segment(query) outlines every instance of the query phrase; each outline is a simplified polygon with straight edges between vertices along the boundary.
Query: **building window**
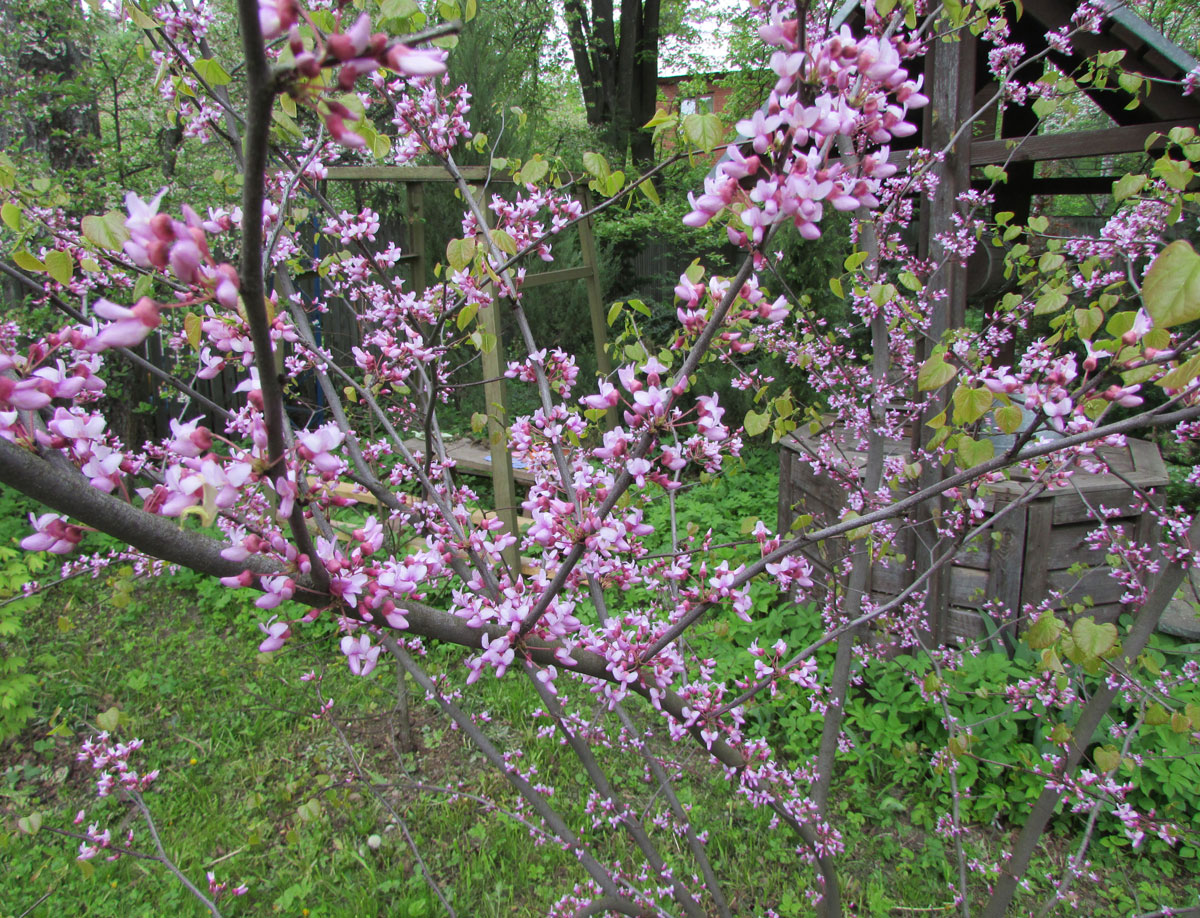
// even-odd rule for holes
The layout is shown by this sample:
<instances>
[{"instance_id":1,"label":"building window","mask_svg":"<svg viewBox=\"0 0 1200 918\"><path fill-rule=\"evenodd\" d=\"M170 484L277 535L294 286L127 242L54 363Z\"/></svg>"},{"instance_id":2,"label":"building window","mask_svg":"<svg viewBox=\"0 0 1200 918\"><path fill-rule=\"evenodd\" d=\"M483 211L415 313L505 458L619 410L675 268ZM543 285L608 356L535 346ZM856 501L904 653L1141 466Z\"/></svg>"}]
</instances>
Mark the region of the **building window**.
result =
<instances>
[{"instance_id":1,"label":"building window","mask_svg":"<svg viewBox=\"0 0 1200 918\"><path fill-rule=\"evenodd\" d=\"M702 96L687 98L681 100L679 110L681 115L688 115L698 113L703 114L713 112L714 108L714 98L711 94Z\"/></svg>"}]
</instances>

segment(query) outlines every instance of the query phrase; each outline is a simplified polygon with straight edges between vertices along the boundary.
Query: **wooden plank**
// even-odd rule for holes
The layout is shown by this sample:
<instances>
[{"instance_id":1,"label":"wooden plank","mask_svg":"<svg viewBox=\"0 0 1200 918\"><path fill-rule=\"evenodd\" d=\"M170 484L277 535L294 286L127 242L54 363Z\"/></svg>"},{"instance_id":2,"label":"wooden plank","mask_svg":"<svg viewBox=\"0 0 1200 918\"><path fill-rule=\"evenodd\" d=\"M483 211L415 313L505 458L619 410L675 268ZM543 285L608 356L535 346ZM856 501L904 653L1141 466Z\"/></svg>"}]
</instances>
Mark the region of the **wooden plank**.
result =
<instances>
[{"instance_id":1,"label":"wooden plank","mask_svg":"<svg viewBox=\"0 0 1200 918\"><path fill-rule=\"evenodd\" d=\"M495 509L510 533L516 535L518 506L512 458L508 446L508 425L509 413L504 373L506 368L500 313L502 298L497 297L489 308L479 310L477 319L483 332L494 338L494 346L482 354L482 371L484 383L485 412L488 418L488 431ZM519 558L515 545L504 551L504 557L513 571L518 570ZM483 204L484 189L483 185L472 185L471 192L478 203ZM488 223L487 230L491 229L491 211L481 206Z\"/></svg>"},{"instance_id":2,"label":"wooden plank","mask_svg":"<svg viewBox=\"0 0 1200 918\"><path fill-rule=\"evenodd\" d=\"M524 289L530 289L545 285L582 279L591 275L594 269L586 265L577 267L561 269L534 274L527 274L523 282Z\"/></svg>"},{"instance_id":3,"label":"wooden plank","mask_svg":"<svg viewBox=\"0 0 1200 918\"><path fill-rule=\"evenodd\" d=\"M1086 521L1093 518L1092 508L1097 508L1101 505L1108 509L1118 509L1117 516L1137 516L1140 499L1134 497L1128 487L1122 483L1116 486L1090 488L1086 481L1081 480L1077 485L1084 493L1080 494L1069 491L1060 491L1053 496L1053 522L1055 526ZM1111 481L1117 481L1113 476L1101 476Z\"/></svg>"},{"instance_id":4,"label":"wooden plank","mask_svg":"<svg viewBox=\"0 0 1200 918\"><path fill-rule=\"evenodd\" d=\"M993 555L992 550L992 539L990 533L985 533L963 546L953 559L953 563L958 566L984 570L990 569Z\"/></svg>"},{"instance_id":5,"label":"wooden plank","mask_svg":"<svg viewBox=\"0 0 1200 918\"><path fill-rule=\"evenodd\" d=\"M1026 514L1026 532L1021 559L1022 579L1018 612L1027 604L1035 606L1045 597L1048 584L1047 560L1049 551L1051 530L1055 509L1054 499L1044 498L1031 502Z\"/></svg>"},{"instance_id":6,"label":"wooden plank","mask_svg":"<svg viewBox=\"0 0 1200 918\"><path fill-rule=\"evenodd\" d=\"M951 607L948 616L948 632L950 638L962 641L976 641L986 636L987 626L984 619L975 611Z\"/></svg>"},{"instance_id":7,"label":"wooden plank","mask_svg":"<svg viewBox=\"0 0 1200 918\"><path fill-rule=\"evenodd\" d=\"M1128 438L1127 445L1136 473L1147 475L1160 480L1163 486L1169 482L1168 472L1160 451L1155 443L1143 439Z\"/></svg>"},{"instance_id":8,"label":"wooden plank","mask_svg":"<svg viewBox=\"0 0 1200 918\"><path fill-rule=\"evenodd\" d=\"M426 290L427 266L424 202L424 186L418 182L411 182L406 185L407 200L406 206L410 244L415 255L412 278L413 291L419 296Z\"/></svg>"},{"instance_id":9,"label":"wooden plank","mask_svg":"<svg viewBox=\"0 0 1200 918\"><path fill-rule=\"evenodd\" d=\"M963 607L981 607L988 598L987 594L988 572L965 568L953 567L949 573L949 600L951 604ZM907 585L908 575L901 566L884 563L877 563L872 567L870 592L891 596L897 595Z\"/></svg>"},{"instance_id":10,"label":"wooden plank","mask_svg":"<svg viewBox=\"0 0 1200 918\"><path fill-rule=\"evenodd\" d=\"M987 598L996 600L1014 617L1020 613L1025 540L1026 540L1027 512L1025 508L1019 507L1001 518L992 531L996 538L992 539L991 563L987 588Z\"/></svg>"},{"instance_id":11,"label":"wooden plank","mask_svg":"<svg viewBox=\"0 0 1200 918\"><path fill-rule=\"evenodd\" d=\"M492 477L493 461L489 450L483 448L467 440L446 440L445 447L448 455L455 460L456 467L459 471L483 477ZM514 480L526 485L532 485L536 478L528 469L514 465L513 472ZM424 441L419 439L410 439L405 441L407 447L415 454L424 452Z\"/></svg>"},{"instance_id":12,"label":"wooden plank","mask_svg":"<svg viewBox=\"0 0 1200 918\"><path fill-rule=\"evenodd\" d=\"M1055 160L1143 151L1147 138L1154 133L1166 134L1177 123L1166 121L1120 127L1116 126L1099 130L1037 135L1026 138L1010 138L988 141L975 141L970 148L970 162L972 166L1013 162ZM1160 141L1152 149L1162 146Z\"/></svg>"},{"instance_id":13,"label":"wooden plank","mask_svg":"<svg viewBox=\"0 0 1200 918\"><path fill-rule=\"evenodd\" d=\"M1091 550L1086 546L1085 538L1097 529L1095 522L1080 523L1053 527L1051 534L1050 547L1047 564L1050 570L1065 569L1075 564L1100 565L1104 563L1104 552ZM1109 520L1109 525L1121 529L1127 534L1132 534L1135 524L1132 518Z\"/></svg>"},{"instance_id":14,"label":"wooden plank","mask_svg":"<svg viewBox=\"0 0 1200 918\"><path fill-rule=\"evenodd\" d=\"M1111 575L1109 567L1105 566L1091 569L1080 574L1075 574L1062 570L1048 571L1048 585L1050 589L1064 593L1066 603L1082 601L1085 596L1089 596L1095 604L1099 605L1119 602L1125 591L1124 585Z\"/></svg>"}]
</instances>

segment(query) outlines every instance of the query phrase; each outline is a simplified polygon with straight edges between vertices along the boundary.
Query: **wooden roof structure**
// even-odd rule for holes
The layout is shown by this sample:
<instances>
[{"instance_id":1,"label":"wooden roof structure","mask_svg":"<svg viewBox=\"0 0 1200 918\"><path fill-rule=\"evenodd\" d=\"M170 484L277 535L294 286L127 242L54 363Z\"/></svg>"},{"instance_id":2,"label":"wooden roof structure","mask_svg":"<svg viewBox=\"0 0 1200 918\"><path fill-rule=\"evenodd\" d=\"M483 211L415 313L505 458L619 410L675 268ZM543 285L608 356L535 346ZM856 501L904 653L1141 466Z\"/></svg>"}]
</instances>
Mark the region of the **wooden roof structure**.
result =
<instances>
[{"instance_id":1,"label":"wooden roof structure","mask_svg":"<svg viewBox=\"0 0 1200 918\"><path fill-rule=\"evenodd\" d=\"M1039 133L1040 120L1027 105L1009 105L1001 115L990 114L956 139L957 129L995 97L1000 88L988 68L986 50L980 50L980 39L968 32L951 41L934 40L924 58L906 63L911 72L925 75L924 93L931 99L916 135L892 146L892 158L903 164L909 148L947 149L946 161L937 168L941 178L936 195L922 208L918 254L943 262L935 234L949 225L960 194L974 184L990 185L980 171L986 165L1003 165L1009 180L996 188L995 211L1013 211L1017 224L1026 222L1034 195L1109 193L1116 175L1037 177L1036 163L1145 151L1148 139L1176 127L1200 125L1200 97L1188 97L1163 81L1179 83L1200 61L1161 34L1120 0L1103 0L1108 10L1099 34L1073 34L1069 55L1049 48L1045 35L1062 27L1072 28L1071 17L1079 5L1067 0L1024 0L1023 14L1010 22L1010 41L1024 44L1026 55L1045 53L1046 60L1064 74L1078 73L1087 60L1105 52L1123 52L1120 67L1147 78L1149 90L1136 97L1112 80L1100 89L1089 82L1079 87L1114 124L1108 128ZM933 286L946 291L941 315L935 317L933 334L964 324L970 271L950 262L933 277ZM863 24L859 0L846 0L833 19L832 27Z\"/></svg>"}]
</instances>

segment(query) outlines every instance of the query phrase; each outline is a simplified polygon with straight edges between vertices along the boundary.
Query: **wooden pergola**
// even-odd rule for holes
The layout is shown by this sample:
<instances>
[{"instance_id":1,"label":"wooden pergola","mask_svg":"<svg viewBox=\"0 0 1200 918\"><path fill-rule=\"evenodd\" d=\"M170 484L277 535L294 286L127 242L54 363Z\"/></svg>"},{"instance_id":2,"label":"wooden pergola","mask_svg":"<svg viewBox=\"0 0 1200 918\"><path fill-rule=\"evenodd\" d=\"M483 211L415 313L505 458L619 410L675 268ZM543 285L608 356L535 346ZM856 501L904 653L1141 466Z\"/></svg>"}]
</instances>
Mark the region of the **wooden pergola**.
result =
<instances>
[{"instance_id":1,"label":"wooden pergola","mask_svg":"<svg viewBox=\"0 0 1200 918\"><path fill-rule=\"evenodd\" d=\"M917 135L892 145L892 161L904 165L908 150L917 147L948 151L944 162L936 167L940 182L934 198L921 211L918 254L938 262L945 260L935 234L948 226L959 207L957 197L971 187L991 185L981 171L988 165L1004 166L1009 177L996 188L995 212L1012 211L1016 224L1027 221L1034 196L1073 194L1110 194L1116 175L1038 177L1037 163L1144 152L1151 136L1168 133L1173 127L1200 125L1200 98L1183 96L1177 88L1160 82L1180 82L1200 61L1157 31L1118 0L1107 0L1109 10L1099 34L1081 33L1072 36L1070 55L1048 48L1045 35L1070 23L1078 4L1064 0L1024 0L1022 16L1010 22L1010 41L1024 44L1026 56L1045 53L1045 60L1066 75L1079 72L1088 59L1104 53L1121 52L1120 68L1146 78L1149 90L1136 97L1112 79L1099 89L1092 83L1080 84L1083 91L1114 124L1107 128L1039 133L1040 121L1029 105L1010 105L997 117L994 104L970 131L958 129L995 98L1000 88L988 68L979 38L966 31L951 40L932 40L925 58L906 63L911 72L925 74L924 91L931 101L924 111ZM933 335L964 325L970 272L950 259L932 280L932 288L946 291L934 320ZM846 0L833 20L834 30L844 23L863 24L858 0ZM1037 78L1037 70L1019 74L1025 81Z\"/></svg>"},{"instance_id":2,"label":"wooden pergola","mask_svg":"<svg viewBox=\"0 0 1200 918\"><path fill-rule=\"evenodd\" d=\"M1104 162L1096 175L1048 177L1037 174L1039 163L1140 153L1165 143L1164 135L1179 125L1195 128L1200 121L1200 98L1184 97L1175 85L1198 65L1198 61L1115 0L1107 0L1109 9L1099 34L1077 34L1071 38L1072 51L1069 55L1048 48L1045 34L1070 24L1078 5L1064 0L1024 0L1023 14L1010 23L1010 41L1024 44L1026 55L1043 54L1047 62L1066 75L1078 73L1088 59L1107 52L1122 52L1121 69L1144 76L1143 91L1136 97L1113 79L1101 88L1088 81L1080 87L1112 123L1109 128L1048 132L1030 106L1010 105L998 116L993 103L989 113L977 118L1001 89L990 72L979 39L969 33L931 41L925 57L905 63L911 74L924 73L924 91L930 98L915 136L893 144L891 158L896 165L906 166L909 150L918 147L946 152L945 160L935 166L940 181L932 199L922 201L915 245L918 256L940 266L926 284L932 310L929 336L923 342L923 361L948 330L965 326L970 293L984 288L989 263L961 265L938 241L937 234L952 226L952 218L960 212L959 196L970 188L992 186L983 168L1000 165L1007 173L1007 182L995 186L993 212L1012 211L1014 224L1026 224L1036 196L1071 194L1110 194L1115 179L1113 162ZM952 633L953 567L945 566L930 582L926 602L928 632L941 643ZM931 516L926 511L904 535L899 549L911 562L909 572L933 569L938 540ZM863 25L859 0L846 0L832 21L832 28ZM932 431L923 423L945 409L950 398L944 390L917 426L914 436L925 442ZM935 485L944 471L935 463L927 463L918 486ZM781 492L780 526L791 520ZM1037 79L1044 64L1022 75L1025 80Z\"/></svg>"},{"instance_id":3,"label":"wooden pergola","mask_svg":"<svg viewBox=\"0 0 1200 918\"><path fill-rule=\"evenodd\" d=\"M518 534L518 512L517 481L532 483L530 474L515 468L507 444L508 405L504 375L506 367L499 309L480 309L477 320L482 331L496 340L495 346L481 354L484 394L488 418L489 445L486 453L464 440L448 444L448 450L461 471L492 478L496 512L511 533ZM427 250L424 203L425 186L431 184L450 185L456 181L444 168L433 166L347 166L329 168L327 178L332 181L403 183L406 190L407 252L400 258L411 266L413 289L419 294L425 290L431 261ZM600 375L611 374L606 317L591 216L577 222L583 265L526 274L522 287L527 290L550 284L580 281L585 282L597 365ZM510 175L484 166L462 166L458 168L487 214L483 196L491 185L513 185ZM591 209L591 196L585 185L578 192L585 213ZM516 550L510 552L510 564L517 564ZM423 451L425 444L414 441L413 446Z\"/></svg>"}]
</instances>

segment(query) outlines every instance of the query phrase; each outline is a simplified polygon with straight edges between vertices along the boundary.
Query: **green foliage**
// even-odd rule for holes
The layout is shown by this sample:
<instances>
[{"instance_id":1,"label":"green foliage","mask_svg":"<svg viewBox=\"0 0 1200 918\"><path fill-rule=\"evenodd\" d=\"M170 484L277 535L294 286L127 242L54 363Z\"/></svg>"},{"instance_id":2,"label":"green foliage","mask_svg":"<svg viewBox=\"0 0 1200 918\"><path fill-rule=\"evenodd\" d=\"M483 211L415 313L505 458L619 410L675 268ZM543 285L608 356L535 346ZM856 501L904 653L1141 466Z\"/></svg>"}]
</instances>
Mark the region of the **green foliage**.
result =
<instances>
[{"instance_id":1,"label":"green foliage","mask_svg":"<svg viewBox=\"0 0 1200 918\"><path fill-rule=\"evenodd\" d=\"M49 564L43 556L26 552L16 544L27 532L27 513L33 504L6 489L0 489L0 743L17 734L33 713L37 679L27 671L29 661L24 639L25 624L24 614L41 608L43 598L40 594L24 597L23 589L27 584L37 581Z\"/></svg>"}]
</instances>

